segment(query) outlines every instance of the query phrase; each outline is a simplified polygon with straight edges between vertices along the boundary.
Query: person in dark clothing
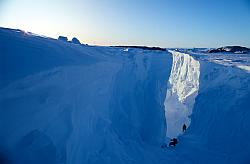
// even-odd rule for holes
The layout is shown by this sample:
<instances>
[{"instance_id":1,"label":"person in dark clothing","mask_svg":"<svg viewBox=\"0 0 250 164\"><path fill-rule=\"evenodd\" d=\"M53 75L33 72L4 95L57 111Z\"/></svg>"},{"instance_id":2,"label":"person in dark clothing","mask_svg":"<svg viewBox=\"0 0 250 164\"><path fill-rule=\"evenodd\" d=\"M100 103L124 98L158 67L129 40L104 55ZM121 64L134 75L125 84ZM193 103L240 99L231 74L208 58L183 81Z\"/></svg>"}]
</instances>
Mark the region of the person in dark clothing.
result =
<instances>
[{"instance_id":1,"label":"person in dark clothing","mask_svg":"<svg viewBox=\"0 0 250 164\"><path fill-rule=\"evenodd\" d=\"M176 138L172 138L174 139L172 140L175 144L175 146L178 142Z\"/></svg>"},{"instance_id":2,"label":"person in dark clothing","mask_svg":"<svg viewBox=\"0 0 250 164\"><path fill-rule=\"evenodd\" d=\"M170 140L169 147L172 146L176 146L176 145L178 142L176 138L174 138Z\"/></svg>"},{"instance_id":3,"label":"person in dark clothing","mask_svg":"<svg viewBox=\"0 0 250 164\"><path fill-rule=\"evenodd\" d=\"M182 128L183 132L185 132L187 128L188 127L184 124Z\"/></svg>"}]
</instances>

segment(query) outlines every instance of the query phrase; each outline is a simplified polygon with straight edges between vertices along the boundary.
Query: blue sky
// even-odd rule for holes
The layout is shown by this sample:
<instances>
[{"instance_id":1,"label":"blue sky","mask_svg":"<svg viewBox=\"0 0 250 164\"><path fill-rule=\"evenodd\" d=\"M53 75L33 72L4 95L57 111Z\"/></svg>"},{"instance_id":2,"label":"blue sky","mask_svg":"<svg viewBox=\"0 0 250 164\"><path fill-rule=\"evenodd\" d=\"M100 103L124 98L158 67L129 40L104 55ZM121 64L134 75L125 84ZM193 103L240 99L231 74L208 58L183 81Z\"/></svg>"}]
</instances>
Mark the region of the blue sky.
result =
<instances>
[{"instance_id":1,"label":"blue sky","mask_svg":"<svg viewBox=\"0 0 250 164\"><path fill-rule=\"evenodd\" d=\"M227 45L240 45L250 47L250 0L156 0L0 0L0 27L16 28L56 38L60 35L64 35L70 38L76 36L84 43L103 45L142 45L168 47L215 47Z\"/></svg>"}]
</instances>

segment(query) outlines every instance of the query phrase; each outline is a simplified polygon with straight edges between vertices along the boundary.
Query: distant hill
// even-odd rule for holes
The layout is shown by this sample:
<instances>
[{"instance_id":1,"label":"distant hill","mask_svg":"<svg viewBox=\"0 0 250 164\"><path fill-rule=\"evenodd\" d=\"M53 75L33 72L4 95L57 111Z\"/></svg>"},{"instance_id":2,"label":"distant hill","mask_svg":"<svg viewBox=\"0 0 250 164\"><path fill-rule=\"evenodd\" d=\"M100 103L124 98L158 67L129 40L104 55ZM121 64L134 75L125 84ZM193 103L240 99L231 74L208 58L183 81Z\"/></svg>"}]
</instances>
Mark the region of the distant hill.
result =
<instances>
[{"instance_id":1,"label":"distant hill","mask_svg":"<svg viewBox=\"0 0 250 164\"><path fill-rule=\"evenodd\" d=\"M245 53L250 52L250 49L246 47L236 46L224 46L226 47L222 47L215 49L208 50L209 53L213 53L224 52L239 53Z\"/></svg>"}]
</instances>

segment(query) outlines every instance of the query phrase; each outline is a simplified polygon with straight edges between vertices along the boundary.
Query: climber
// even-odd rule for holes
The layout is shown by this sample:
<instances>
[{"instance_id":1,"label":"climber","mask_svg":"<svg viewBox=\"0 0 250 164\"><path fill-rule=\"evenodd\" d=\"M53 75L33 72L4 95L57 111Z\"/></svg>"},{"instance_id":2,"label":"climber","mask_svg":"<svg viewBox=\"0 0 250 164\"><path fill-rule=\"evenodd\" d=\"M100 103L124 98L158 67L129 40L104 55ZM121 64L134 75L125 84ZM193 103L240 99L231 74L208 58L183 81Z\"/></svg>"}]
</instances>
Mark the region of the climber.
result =
<instances>
[{"instance_id":1,"label":"climber","mask_svg":"<svg viewBox=\"0 0 250 164\"><path fill-rule=\"evenodd\" d=\"M176 145L178 142L176 138L174 138L170 140L169 147L172 146L176 146Z\"/></svg>"},{"instance_id":2,"label":"climber","mask_svg":"<svg viewBox=\"0 0 250 164\"><path fill-rule=\"evenodd\" d=\"M185 132L187 128L188 127L184 124L182 128L183 132Z\"/></svg>"}]
</instances>

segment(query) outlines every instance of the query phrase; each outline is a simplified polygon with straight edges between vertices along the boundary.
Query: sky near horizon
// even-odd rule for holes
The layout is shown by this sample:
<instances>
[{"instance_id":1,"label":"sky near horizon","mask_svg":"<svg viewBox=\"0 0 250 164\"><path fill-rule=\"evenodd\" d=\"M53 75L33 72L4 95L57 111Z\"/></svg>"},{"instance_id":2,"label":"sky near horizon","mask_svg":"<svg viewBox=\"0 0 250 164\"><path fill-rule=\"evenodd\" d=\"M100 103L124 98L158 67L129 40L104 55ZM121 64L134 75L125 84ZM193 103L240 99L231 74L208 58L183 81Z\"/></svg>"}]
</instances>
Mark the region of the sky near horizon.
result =
<instances>
[{"instance_id":1,"label":"sky near horizon","mask_svg":"<svg viewBox=\"0 0 250 164\"><path fill-rule=\"evenodd\" d=\"M227 45L240 45L250 47L250 0L0 0L0 26L3 27L20 29L55 38L61 35L67 36L68 38L77 37L84 43L99 45L140 45L170 47L217 47Z\"/></svg>"}]
</instances>

